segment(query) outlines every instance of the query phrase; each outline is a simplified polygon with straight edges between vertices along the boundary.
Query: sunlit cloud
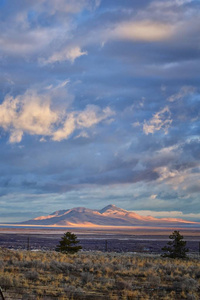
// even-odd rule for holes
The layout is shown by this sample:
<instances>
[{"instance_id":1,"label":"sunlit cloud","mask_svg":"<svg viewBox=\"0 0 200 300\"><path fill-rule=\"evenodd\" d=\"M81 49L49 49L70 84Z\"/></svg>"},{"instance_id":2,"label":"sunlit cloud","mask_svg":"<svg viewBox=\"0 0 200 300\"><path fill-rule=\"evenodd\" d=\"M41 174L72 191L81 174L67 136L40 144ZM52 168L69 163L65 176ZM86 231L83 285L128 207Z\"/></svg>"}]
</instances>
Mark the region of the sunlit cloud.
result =
<instances>
[{"instance_id":1,"label":"sunlit cloud","mask_svg":"<svg viewBox=\"0 0 200 300\"><path fill-rule=\"evenodd\" d=\"M165 40L169 38L173 35L173 27L170 25L153 21L149 21L144 20L146 21L134 21L124 22L116 25L115 28L108 33L108 36L113 39L126 40L140 41L153 42Z\"/></svg>"},{"instance_id":2,"label":"sunlit cloud","mask_svg":"<svg viewBox=\"0 0 200 300\"><path fill-rule=\"evenodd\" d=\"M168 167L164 166L163 167L159 167L154 169L154 171L158 173L159 174L159 178L158 181L162 181L168 179L174 178L175 177L179 177L179 182L183 181L184 180L183 176L181 179L179 176L179 172L176 170L170 170Z\"/></svg>"},{"instance_id":3,"label":"sunlit cloud","mask_svg":"<svg viewBox=\"0 0 200 300\"><path fill-rule=\"evenodd\" d=\"M183 99L184 97L194 94L194 93L196 90L196 88L192 86L183 86L178 93L174 94L167 99L170 102L172 102Z\"/></svg>"},{"instance_id":4,"label":"sunlit cloud","mask_svg":"<svg viewBox=\"0 0 200 300\"><path fill-rule=\"evenodd\" d=\"M143 129L144 133L147 135L150 133L154 133L157 131L163 130L166 135L172 122L171 115L171 113L168 106L167 106L160 111L154 114L153 118L148 121L149 122L145 121L143 127Z\"/></svg>"},{"instance_id":5,"label":"sunlit cloud","mask_svg":"<svg viewBox=\"0 0 200 300\"><path fill-rule=\"evenodd\" d=\"M75 124L75 118L73 113L70 113L67 117L67 118L64 123L64 126L61 128L60 128L53 133L53 140L56 141L60 141L64 139L67 139L74 131L76 127Z\"/></svg>"},{"instance_id":6,"label":"sunlit cloud","mask_svg":"<svg viewBox=\"0 0 200 300\"><path fill-rule=\"evenodd\" d=\"M188 220L192 219L199 220L200 218L200 214L198 213L184 213L180 211L161 211L143 210L136 210L135 212L139 214L139 215L146 216L151 216L159 218L175 218L188 219Z\"/></svg>"},{"instance_id":7,"label":"sunlit cloud","mask_svg":"<svg viewBox=\"0 0 200 300\"><path fill-rule=\"evenodd\" d=\"M64 126L53 133L53 140L55 141L59 141L68 138L75 130L76 129L89 128L99 123L104 120L108 119L114 115L114 112L108 107L102 110L97 106L95 105L88 105L85 109L85 110L79 112L75 111L67 116L67 118L64 123Z\"/></svg>"},{"instance_id":8,"label":"sunlit cloud","mask_svg":"<svg viewBox=\"0 0 200 300\"><path fill-rule=\"evenodd\" d=\"M199 177L199 172L195 173L192 172L192 168L190 168L182 170L177 170L173 168L171 168L167 166L163 166L154 169L154 173L155 171L159 176L157 180L158 182L162 182L168 185L174 190L180 190L189 195L197 193L200 191L199 186L200 182Z\"/></svg>"},{"instance_id":9,"label":"sunlit cloud","mask_svg":"<svg viewBox=\"0 0 200 300\"><path fill-rule=\"evenodd\" d=\"M52 110L50 106L50 100L48 96L44 95L39 95L34 91L27 91L24 95L14 98L8 96L0 106L0 126L4 128L7 131L11 131L10 139L9 139L11 143L16 142L20 142L22 138L23 132L28 133L32 135L51 135L51 126L58 121L59 117L57 112Z\"/></svg>"},{"instance_id":10,"label":"sunlit cloud","mask_svg":"<svg viewBox=\"0 0 200 300\"><path fill-rule=\"evenodd\" d=\"M47 136L51 137L55 141L60 141L67 138L77 129L89 128L114 115L114 112L108 107L101 109L96 105L87 105L85 109L81 111L74 111L70 112L57 109L52 107L52 100L48 88L48 93L38 93L34 90L28 90L24 95L20 95L16 97L7 96L0 106L0 125L5 131L10 133L10 137L9 139L10 143L17 143L21 142L24 133L32 135ZM64 84L59 85L60 88L64 88L68 81L65 81ZM54 93L56 88L51 88Z\"/></svg>"},{"instance_id":11,"label":"sunlit cloud","mask_svg":"<svg viewBox=\"0 0 200 300\"><path fill-rule=\"evenodd\" d=\"M58 52L56 52L47 59L40 59L40 62L44 64L51 64L57 62L69 61L72 63L74 63L75 59L84 55L87 55L87 51L82 51L80 47L76 47L68 48L68 47Z\"/></svg>"}]
</instances>

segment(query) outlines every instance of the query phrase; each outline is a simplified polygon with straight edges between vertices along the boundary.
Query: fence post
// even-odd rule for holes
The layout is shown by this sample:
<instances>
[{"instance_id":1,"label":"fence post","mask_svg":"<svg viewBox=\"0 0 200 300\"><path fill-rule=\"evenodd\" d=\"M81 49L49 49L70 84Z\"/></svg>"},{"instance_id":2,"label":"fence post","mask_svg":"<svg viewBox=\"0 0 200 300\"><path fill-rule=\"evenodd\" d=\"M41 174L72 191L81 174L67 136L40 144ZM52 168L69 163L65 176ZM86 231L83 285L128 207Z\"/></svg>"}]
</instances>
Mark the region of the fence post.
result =
<instances>
[{"instance_id":1,"label":"fence post","mask_svg":"<svg viewBox=\"0 0 200 300\"><path fill-rule=\"evenodd\" d=\"M105 252L107 252L108 248L108 243L106 239L105 241Z\"/></svg>"},{"instance_id":2,"label":"fence post","mask_svg":"<svg viewBox=\"0 0 200 300\"><path fill-rule=\"evenodd\" d=\"M5 300L2 289L0 286L0 295L2 300Z\"/></svg>"},{"instance_id":3,"label":"fence post","mask_svg":"<svg viewBox=\"0 0 200 300\"><path fill-rule=\"evenodd\" d=\"M199 257L200 255L200 241L199 243Z\"/></svg>"},{"instance_id":4,"label":"fence post","mask_svg":"<svg viewBox=\"0 0 200 300\"><path fill-rule=\"evenodd\" d=\"M27 249L29 252L30 248L30 239L28 235L27 244Z\"/></svg>"}]
</instances>

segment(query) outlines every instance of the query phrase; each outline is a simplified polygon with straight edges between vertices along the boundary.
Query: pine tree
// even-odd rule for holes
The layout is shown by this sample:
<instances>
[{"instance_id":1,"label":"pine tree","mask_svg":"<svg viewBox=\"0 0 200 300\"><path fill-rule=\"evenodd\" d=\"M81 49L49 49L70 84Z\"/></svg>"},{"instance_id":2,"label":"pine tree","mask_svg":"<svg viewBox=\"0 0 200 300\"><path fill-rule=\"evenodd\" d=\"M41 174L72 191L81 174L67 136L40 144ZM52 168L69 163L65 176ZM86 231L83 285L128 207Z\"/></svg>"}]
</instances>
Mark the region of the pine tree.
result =
<instances>
[{"instance_id":1,"label":"pine tree","mask_svg":"<svg viewBox=\"0 0 200 300\"><path fill-rule=\"evenodd\" d=\"M187 257L186 254L189 250L185 247L186 245L186 241L183 241L183 237L180 233L179 231L175 231L168 237L172 240L167 243L168 246L163 247L162 250L167 252L162 255L163 257L178 258L185 258Z\"/></svg>"},{"instance_id":2,"label":"pine tree","mask_svg":"<svg viewBox=\"0 0 200 300\"><path fill-rule=\"evenodd\" d=\"M70 232L66 232L57 246L55 250L59 252L66 253L74 254L75 253L82 249L82 246L79 246L77 245L79 242L76 235Z\"/></svg>"}]
</instances>

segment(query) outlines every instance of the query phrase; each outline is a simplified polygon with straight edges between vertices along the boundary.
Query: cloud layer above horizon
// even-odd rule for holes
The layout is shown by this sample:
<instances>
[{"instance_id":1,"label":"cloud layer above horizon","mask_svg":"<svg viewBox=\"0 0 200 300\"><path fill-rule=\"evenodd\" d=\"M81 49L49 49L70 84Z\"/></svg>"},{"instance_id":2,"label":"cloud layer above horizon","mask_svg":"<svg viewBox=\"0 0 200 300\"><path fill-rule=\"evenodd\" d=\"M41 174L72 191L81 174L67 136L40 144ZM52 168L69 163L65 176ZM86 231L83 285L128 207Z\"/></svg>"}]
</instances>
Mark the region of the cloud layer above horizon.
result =
<instances>
[{"instance_id":1,"label":"cloud layer above horizon","mask_svg":"<svg viewBox=\"0 0 200 300\"><path fill-rule=\"evenodd\" d=\"M147 0L125 1L103 0L7 0L0 3L0 62L1 66L0 79L0 205L1 209L0 222L26 219L44 213L80 206L99 209L111 203L123 208L158 215L188 216L190 220L199 220L200 202L200 115L200 41L199 37L200 19L200 2L196 0Z\"/></svg>"}]
</instances>

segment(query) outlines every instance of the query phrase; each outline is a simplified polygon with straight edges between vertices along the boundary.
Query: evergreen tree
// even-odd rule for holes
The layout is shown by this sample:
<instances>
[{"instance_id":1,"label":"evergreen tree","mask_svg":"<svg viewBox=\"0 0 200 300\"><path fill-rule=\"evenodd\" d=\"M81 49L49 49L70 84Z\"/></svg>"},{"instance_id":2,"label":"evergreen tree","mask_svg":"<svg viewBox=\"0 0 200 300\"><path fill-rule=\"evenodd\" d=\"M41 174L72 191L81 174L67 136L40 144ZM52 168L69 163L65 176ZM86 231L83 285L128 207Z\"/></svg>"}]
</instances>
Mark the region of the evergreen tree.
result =
<instances>
[{"instance_id":1,"label":"evergreen tree","mask_svg":"<svg viewBox=\"0 0 200 300\"><path fill-rule=\"evenodd\" d=\"M183 241L183 237L180 233L179 231L175 231L168 237L172 240L167 243L168 246L163 247L162 250L165 251L167 251L161 256L165 257L176 258L185 258L187 257L186 254L189 250L185 247L186 245L186 241Z\"/></svg>"},{"instance_id":2,"label":"evergreen tree","mask_svg":"<svg viewBox=\"0 0 200 300\"><path fill-rule=\"evenodd\" d=\"M74 254L75 253L82 249L82 246L79 246L77 245L79 242L76 235L70 232L66 232L57 246L55 250L59 252L66 253Z\"/></svg>"}]
</instances>

